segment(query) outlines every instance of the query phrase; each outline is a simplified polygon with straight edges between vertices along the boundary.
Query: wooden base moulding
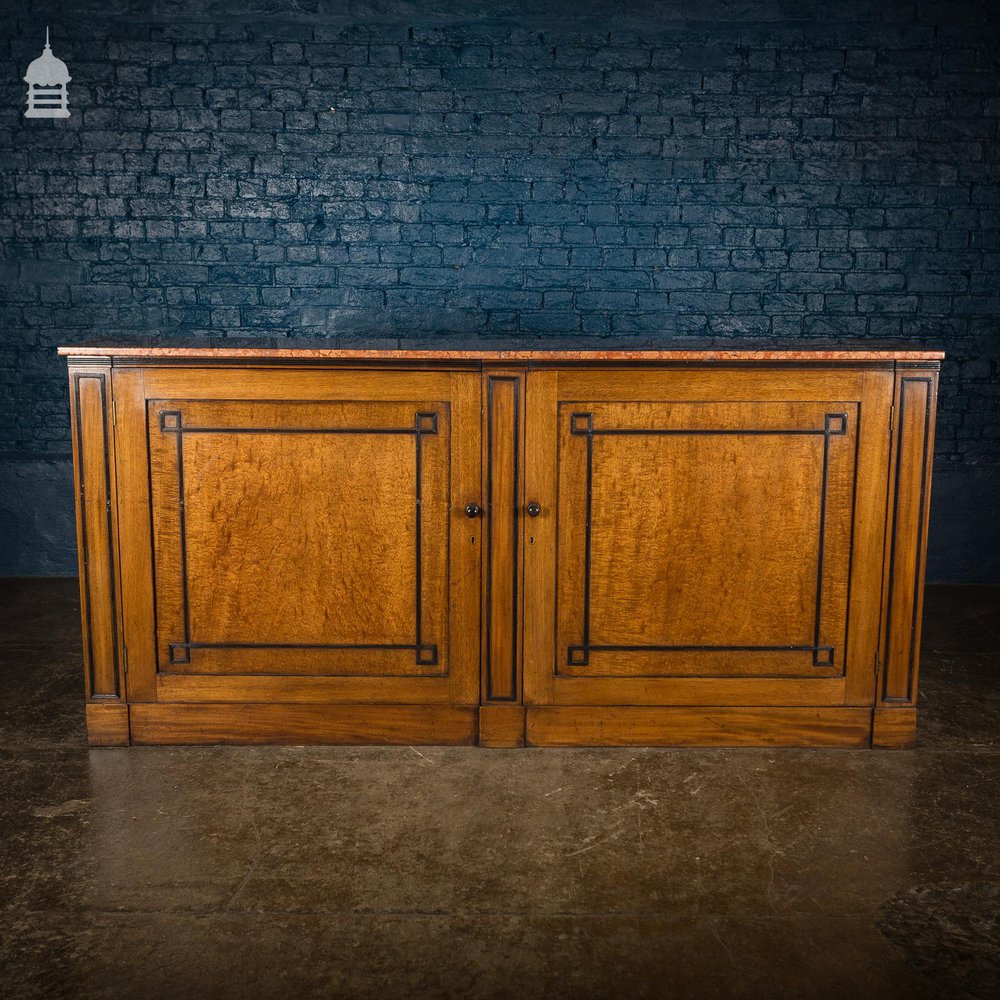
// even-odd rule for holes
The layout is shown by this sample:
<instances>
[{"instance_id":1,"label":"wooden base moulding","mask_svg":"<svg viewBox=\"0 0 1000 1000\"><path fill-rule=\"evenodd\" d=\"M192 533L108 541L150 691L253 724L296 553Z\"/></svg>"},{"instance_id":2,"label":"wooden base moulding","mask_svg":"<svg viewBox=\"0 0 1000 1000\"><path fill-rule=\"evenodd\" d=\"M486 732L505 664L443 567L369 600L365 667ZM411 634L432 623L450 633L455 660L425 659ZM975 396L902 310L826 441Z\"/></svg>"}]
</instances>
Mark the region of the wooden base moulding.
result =
<instances>
[{"instance_id":1,"label":"wooden base moulding","mask_svg":"<svg viewBox=\"0 0 1000 1000\"><path fill-rule=\"evenodd\" d=\"M105 704L91 702L86 705L86 717L88 741L91 746L126 746L130 743L129 730L129 710L127 705L119 702Z\"/></svg>"},{"instance_id":2,"label":"wooden base moulding","mask_svg":"<svg viewBox=\"0 0 1000 1000\"><path fill-rule=\"evenodd\" d=\"M484 747L501 748L511 748L525 746L525 710L523 706L515 704L509 705L493 705L487 704L480 707L479 724L479 745Z\"/></svg>"},{"instance_id":3,"label":"wooden base moulding","mask_svg":"<svg viewBox=\"0 0 1000 1000\"><path fill-rule=\"evenodd\" d=\"M463 708L411 706L342 706L307 704L220 704L135 704L131 706L88 706L88 725L91 745L174 744L478 745L490 748L599 746L724 747L863 747L867 746L900 747L912 745L915 722L914 710L889 710L876 713L874 741L870 708L706 708L629 706L523 708L514 704Z\"/></svg>"},{"instance_id":4,"label":"wooden base moulding","mask_svg":"<svg viewBox=\"0 0 1000 1000\"><path fill-rule=\"evenodd\" d=\"M637 746L708 747L866 747L870 741L871 710L864 708L703 708L644 707L570 707L528 708L525 740L529 746Z\"/></svg>"},{"instance_id":5,"label":"wooden base moulding","mask_svg":"<svg viewBox=\"0 0 1000 1000\"><path fill-rule=\"evenodd\" d=\"M478 709L474 707L426 706L349 706L345 705L220 703L216 704L135 704L130 707L131 741L135 744L231 744L434 745L470 745L476 742L478 734Z\"/></svg>"},{"instance_id":6,"label":"wooden base moulding","mask_svg":"<svg viewBox=\"0 0 1000 1000\"><path fill-rule=\"evenodd\" d=\"M903 749L912 747L915 743L917 714L916 709L911 707L885 709L877 708L873 712L872 747Z\"/></svg>"}]
</instances>

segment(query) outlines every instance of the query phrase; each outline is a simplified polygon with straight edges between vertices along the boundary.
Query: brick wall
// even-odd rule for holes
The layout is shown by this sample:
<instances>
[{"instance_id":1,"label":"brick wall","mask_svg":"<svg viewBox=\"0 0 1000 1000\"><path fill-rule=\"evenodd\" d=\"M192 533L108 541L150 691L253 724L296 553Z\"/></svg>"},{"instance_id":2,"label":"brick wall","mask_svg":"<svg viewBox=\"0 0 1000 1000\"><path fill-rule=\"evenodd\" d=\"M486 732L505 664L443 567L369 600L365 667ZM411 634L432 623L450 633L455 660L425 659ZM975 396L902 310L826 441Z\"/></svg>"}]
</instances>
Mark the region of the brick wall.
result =
<instances>
[{"instance_id":1,"label":"brick wall","mask_svg":"<svg viewBox=\"0 0 1000 1000\"><path fill-rule=\"evenodd\" d=\"M53 354L57 344L110 333L231 336L417 337L480 340L571 334L652 344L676 336L802 339L825 337L898 338L947 348L939 421L935 563L939 577L962 579L1000 574L1000 530L961 506L1000 500L1000 9L991 1L605 2L270 2L86 0L61 4L50 18L53 50L71 68L71 119L24 120L24 70L42 48L47 12L2 0L5 73L0 114L0 455L18 467L65 462L69 436L63 367ZM0 572L72 571L71 545L45 538L25 549L23 487L0 487L0 530L24 551ZM64 506L40 519L69 531L69 475Z\"/></svg>"}]
</instances>

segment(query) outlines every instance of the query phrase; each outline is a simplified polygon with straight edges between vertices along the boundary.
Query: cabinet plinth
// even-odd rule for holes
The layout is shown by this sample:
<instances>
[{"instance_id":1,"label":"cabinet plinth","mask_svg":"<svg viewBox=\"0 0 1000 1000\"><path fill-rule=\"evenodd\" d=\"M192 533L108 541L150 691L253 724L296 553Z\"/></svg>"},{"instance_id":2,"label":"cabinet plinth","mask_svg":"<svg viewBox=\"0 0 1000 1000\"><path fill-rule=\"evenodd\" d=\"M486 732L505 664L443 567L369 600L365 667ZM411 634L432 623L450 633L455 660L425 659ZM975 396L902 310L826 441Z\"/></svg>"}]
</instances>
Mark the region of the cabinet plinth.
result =
<instances>
[{"instance_id":1,"label":"cabinet plinth","mask_svg":"<svg viewBox=\"0 0 1000 1000\"><path fill-rule=\"evenodd\" d=\"M920 630L939 352L906 349L579 351L339 351L327 348L171 346L167 344L68 347L89 736L92 744L295 742L523 745L908 746L915 734Z\"/></svg>"}]
</instances>

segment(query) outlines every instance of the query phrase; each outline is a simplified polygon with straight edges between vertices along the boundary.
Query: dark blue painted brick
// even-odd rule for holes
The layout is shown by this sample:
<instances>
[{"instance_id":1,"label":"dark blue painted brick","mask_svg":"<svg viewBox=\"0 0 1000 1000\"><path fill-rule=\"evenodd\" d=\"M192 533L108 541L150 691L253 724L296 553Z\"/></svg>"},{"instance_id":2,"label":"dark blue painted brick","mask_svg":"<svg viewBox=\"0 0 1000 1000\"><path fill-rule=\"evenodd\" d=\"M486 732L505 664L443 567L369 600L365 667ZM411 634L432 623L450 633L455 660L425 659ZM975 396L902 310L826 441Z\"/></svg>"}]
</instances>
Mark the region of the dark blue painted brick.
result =
<instances>
[{"instance_id":1,"label":"dark blue painted brick","mask_svg":"<svg viewBox=\"0 0 1000 1000\"><path fill-rule=\"evenodd\" d=\"M6 377L0 388L0 451L66 451L69 442L62 371L49 346L59 340L120 331L163 335L437 333L637 335L651 341L671 335L908 337L947 347L938 442L946 463L998 461L1000 396L995 390L1000 339L1000 169L990 147L1000 109L996 27L963 0L891 5L865 0L841 8L807 0L803 19L781 24L774 3L692 6L698 26L639 18L611 0L590 5L571 26L517 0L499 17L462 3L423 20L411 4L374 8L353 24L302 9L292 17L255 19L254 12L281 13L270 0L195 5L194 0L153 0L136 20L125 0L106 0L101 18L79 24L70 43L72 117L64 122L34 122L12 113L0 120L5 170L0 181L0 302Z\"/></svg>"}]
</instances>

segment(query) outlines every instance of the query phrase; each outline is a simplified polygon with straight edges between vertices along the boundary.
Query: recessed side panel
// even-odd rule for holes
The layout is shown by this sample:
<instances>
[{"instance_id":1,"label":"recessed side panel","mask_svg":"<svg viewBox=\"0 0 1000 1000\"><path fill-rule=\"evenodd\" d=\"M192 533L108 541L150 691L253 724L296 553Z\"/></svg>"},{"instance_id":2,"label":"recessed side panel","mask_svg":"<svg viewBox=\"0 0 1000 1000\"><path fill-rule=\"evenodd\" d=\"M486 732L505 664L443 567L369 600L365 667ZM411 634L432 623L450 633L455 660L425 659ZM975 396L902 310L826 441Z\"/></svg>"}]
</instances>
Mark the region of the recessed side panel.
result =
<instances>
[{"instance_id":1,"label":"recessed side panel","mask_svg":"<svg viewBox=\"0 0 1000 1000\"><path fill-rule=\"evenodd\" d=\"M125 648L122 637L116 497L117 483L114 442L114 410L110 369L95 365L70 368L70 390L77 525L77 541L87 708L88 741L93 745L120 745L128 742L127 712L124 702L127 692Z\"/></svg>"},{"instance_id":2,"label":"recessed side panel","mask_svg":"<svg viewBox=\"0 0 1000 1000\"><path fill-rule=\"evenodd\" d=\"M520 699L520 599L523 556L521 535L522 519L522 434L523 376L516 373L490 373L484 376L484 439L485 550L483 596L483 664L482 697L484 701L517 703Z\"/></svg>"},{"instance_id":3,"label":"recessed side panel","mask_svg":"<svg viewBox=\"0 0 1000 1000\"><path fill-rule=\"evenodd\" d=\"M884 637L880 662L873 739L878 746L911 746L915 732L920 640L938 376L936 366L901 366L897 372L886 542L886 572L883 623Z\"/></svg>"},{"instance_id":4,"label":"recessed side panel","mask_svg":"<svg viewBox=\"0 0 1000 1000\"><path fill-rule=\"evenodd\" d=\"M70 373L76 484L78 543L87 689L90 699L118 699L122 697L121 657L119 634L114 516L114 459L111 431L113 417L110 392L110 372L101 369L85 370Z\"/></svg>"}]
</instances>

